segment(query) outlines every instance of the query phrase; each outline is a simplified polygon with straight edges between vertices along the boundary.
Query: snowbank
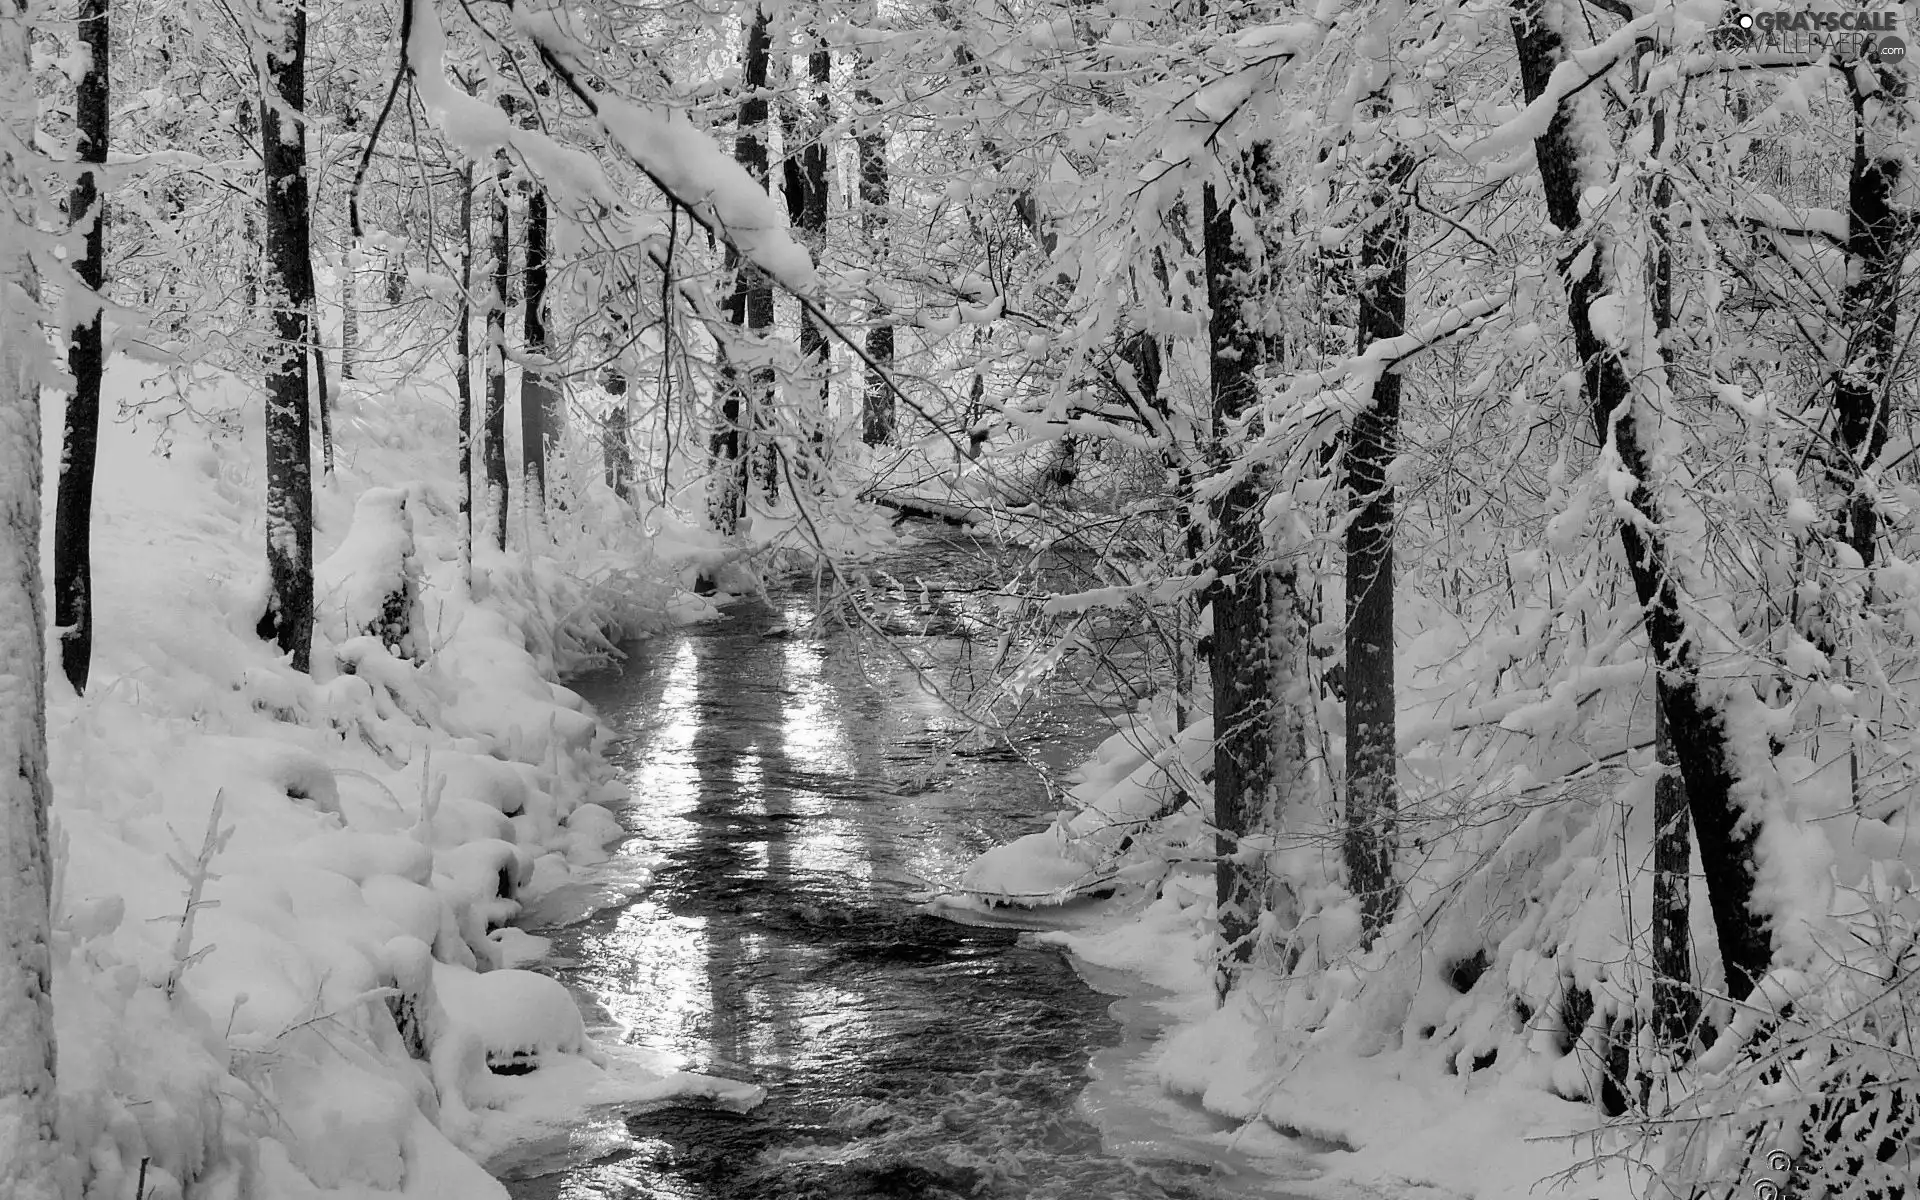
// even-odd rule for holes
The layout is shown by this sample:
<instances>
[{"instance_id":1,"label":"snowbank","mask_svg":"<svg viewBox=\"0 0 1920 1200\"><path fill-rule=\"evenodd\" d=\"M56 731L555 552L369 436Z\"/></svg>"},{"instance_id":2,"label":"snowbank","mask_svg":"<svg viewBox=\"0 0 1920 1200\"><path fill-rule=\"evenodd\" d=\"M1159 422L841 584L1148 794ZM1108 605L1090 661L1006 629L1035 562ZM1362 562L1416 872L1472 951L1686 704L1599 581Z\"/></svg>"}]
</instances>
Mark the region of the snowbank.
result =
<instances>
[{"instance_id":1,"label":"snowbank","mask_svg":"<svg viewBox=\"0 0 1920 1200\"><path fill-rule=\"evenodd\" d=\"M339 473L316 486L318 616L311 678L295 673L253 634L264 600L257 400L229 378L202 377L187 404L170 379L123 363L108 377L107 402L145 405L139 417L103 428L94 532L95 660L88 695L76 698L56 674L49 723L55 794L57 1009L64 1141L82 1155L86 1196L126 1200L144 1173L144 1200L406 1196L477 1200L505 1193L476 1163L528 1128L561 1125L589 1101L727 1089L655 1068L608 1075L565 988L522 967L540 943L506 927L540 889L564 884L623 832L609 810L625 797L600 755L602 732L583 700L556 680L610 653L607 630L661 621L677 594L627 514L588 494L550 556L481 552L469 587L457 564L451 413L441 400L350 385L335 411ZM58 458L59 405L46 413L49 462Z\"/></svg>"},{"instance_id":2,"label":"snowbank","mask_svg":"<svg viewBox=\"0 0 1920 1200\"><path fill-rule=\"evenodd\" d=\"M1313 1160L1322 1177L1286 1187L1308 1194L1517 1200L1543 1195L1618 1200L1649 1194L1649 1170L1683 1168L1691 1177L1746 1178L1745 1141L1827 1090L1886 1096L1888 1083L1908 1079L1899 1036L1920 993L1887 965L1920 925L1920 852L1896 814L1882 821L1851 808L1844 755L1825 764L1784 755L1773 762L1788 819L1771 828L1766 880L1780 912L1804 931L1782 939L1781 965L1760 991L1774 999L1768 1014L1707 1003L1707 1051L1684 1076L1651 1080L1655 1124L1626 1115L1641 1077L1660 1073L1648 1027L1651 983L1643 942L1651 885L1652 773L1642 765L1545 787L1511 775L1504 790L1458 788L1463 801L1407 831L1406 896L1397 919L1362 953L1356 905L1340 884L1338 814L1296 812L1296 825L1262 846L1275 887L1263 950L1223 1007L1215 1005L1210 956L1216 930L1211 838L1188 794L1209 795L1197 781L1211 748L1204 723L1173 738L1164 714L1144 715L1105 742L1081 768L1074 803L1049 829L980 855L950 905L1058 905L1096 889L1118 893L1088 928L1039 934L1094 965L1133 972L1169 992L1170 1031L1142 1065L1169 1092L1196 1098L1210 1111L1337 1146ZM1708 994L1721 989L1705 889L1694 887L1691 924ZM1806 1052L1783 1082L1777 1060L1740 1053L1761 1018L1779 1022L1775 1041ZM1912 1159L1865 1164L1894 1182ZM1891 1029L1894 1050L1860 1056ZM1836 1159L1820 1169L1860 1173ZM1433 705L1408 720L1435 720Z\"/></svg>"}]
</instances>

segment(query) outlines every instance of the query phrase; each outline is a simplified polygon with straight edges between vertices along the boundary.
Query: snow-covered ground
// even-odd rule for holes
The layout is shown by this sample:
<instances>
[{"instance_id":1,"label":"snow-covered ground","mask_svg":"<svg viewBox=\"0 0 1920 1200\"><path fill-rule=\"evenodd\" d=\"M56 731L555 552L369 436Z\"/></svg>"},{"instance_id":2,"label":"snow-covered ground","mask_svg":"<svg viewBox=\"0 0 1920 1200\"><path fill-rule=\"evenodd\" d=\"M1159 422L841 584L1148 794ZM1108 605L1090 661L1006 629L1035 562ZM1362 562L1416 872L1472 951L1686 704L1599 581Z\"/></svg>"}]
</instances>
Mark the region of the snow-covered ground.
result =
<instances>
[{"instance_id":1,"label":"snow-covered ground","mask_svg":"<svg viewBox=\"0 0 1920 1200\"><path fill-rule=\"evenodd\" d=\"M1355 903L1338 884L1338 826L1325 814L1261 846L1271 875L1288 883L1269 900L1266 934L1288 955L1263 954L1219 1006L1210 966L1215 926L1212 832L1201 815L1211 791L1198 780L1212 748L1204 721L1174 737L1164 710L1136 717L1088 758L1054 826L979 856L946 906L1051 905L1117 891L1106 909L1041 935L1099 968L1126 971L1167 992L1168 1031L1137 1064L1171 1094L1194 1098L1214 1113L1338 1146L1313 1158L1320 1178L1286 1185L1300 1194L1346 1197L1621 1200L1661 1194L1656 1179L1692 1155L1690 1170L1744 1186L1772 1176L1740 1139L1766 1136L1769 1106L1805 1100L1793 1078L1767 1083L1740 1049L1760 1011L1708 1001L1710 1048L1681 1077L1652 1083L1655 1121L1609 1120L1602 1108L1612 1037L1638 1038L1645 1063L1646 968L1628 933L1651 903L1647 881L1652 775L1637 769L1551 792L1551 803L1517 804L1480 824L1429 835L1427 859L1410 870L1400 916L1363 952ZM1778 969L1759 994L1796 999L1800 1012L1775 1036L1817 1046L1874 1007L1898 1002L1868 959L1913 919L1912 874L1920 855L1898 819L1873 820L1849 809L1844 775L1784 756L1774 766L1800 820L1773 833L1796 847L1771 859L1781 908L1819 951ZM1710 915L1697 885L1693 926L1710 996L1719 988ZM1432 719L1431 704L1407 717Z\"/></svg>"},{"instance_id":2,"label":"snow-covered ground","mask_svg":"<svg viewBox=\"0 0 1920 1200\"><path fill-rule=\"evenodd\" d=\"M121 361L108 376L107 412L138 410L102 431L93 538L96 633L92 676L84 699L53 674L50 723L56 850L56 991L63 1139L82 1156L87 1196L115 1200L414 1197L479 1200L505 1193L477 1164L515 1141L573 1123L585 1104L656 1099L687 1090L748 1105L753 1091L673 1073L663 1064L587 1040L575 1002L555 980L527 970L544 946L505 924L530 900L604 858L624 793L600 755L605 731L561 676L613 652L606 636L704 612L631 518L600 489L575 489L575 510L555 515L549 554L527 556L522 521L508 553L478 552L470 588L459 571L452 404L440 391L348 383L334 413L339 470L316 486L318 625L311 678L294 672L254 632L265 598L259 403L233 379L209 374L182 388L159 369ZM53 396L46 419L48 462L58 461L61 409ZM532 1074L498 1074L488 1067L534 1064Z\"/></svg>"}]
</instances>

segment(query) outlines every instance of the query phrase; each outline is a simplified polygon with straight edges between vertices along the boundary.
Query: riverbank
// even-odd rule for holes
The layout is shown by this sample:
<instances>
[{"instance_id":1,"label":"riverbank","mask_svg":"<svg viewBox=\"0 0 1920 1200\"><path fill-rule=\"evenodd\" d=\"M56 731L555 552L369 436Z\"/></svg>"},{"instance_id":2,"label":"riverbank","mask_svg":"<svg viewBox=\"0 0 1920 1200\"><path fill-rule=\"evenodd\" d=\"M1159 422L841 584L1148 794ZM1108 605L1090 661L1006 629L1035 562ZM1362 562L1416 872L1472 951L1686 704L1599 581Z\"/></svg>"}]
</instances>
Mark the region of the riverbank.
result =
<instances>
[{"instance_id":1,"label":"riverbank","mask_svg":"<svg viewBox=\"0 0 1920 1200\"><path fill-rule=\"evenodd\" d=\"M1126 1070L1170 1104L1188 1103L1242 1127L1237 1137L1253 1147L1290 1143L1307 1149L1314 1176L1287 1183L1290 1190L1328 1200L1521 1200L1541 1196L1628 1200L1636 1177L1625 1167L1631 1131L1593 1136L1606 1120L1568 1078L1590 1055L1582 1046L1555 1051L1546 1035L1533 1036L1533 1059L1472 1049L1462 1067L1445 1058L1434 1027L1486 1028L1489 1048L1512 1051L1532 1033L1491 986L1482 993L1468 980L1442 991L1447 947L1409 927L1389 934L1366 956L1351 949L1358 920L1322 860L1331 841L1305 839L1284 853L1293 879L1323 877L1321 888L1297 893L1307 918L1295 927L1304 965L1291 975L1267 968L1249 970L1224 1008L1215 1003L1209 957L1215 928L1212 830L1195 806L1176 803L1175 780L1195 795L1212 747L1206 721L1186 728L1175 743L1165 714L1128 723L1077 766L1067 807L1048 829L993 848L970 864L961 892L944 903L961 910L990 904L1040 905L1040 914L1097 886L1114 897L1039 939L1062 947L1096 971L1120 973L1142 984L1131 1023L1142 1030Z\"/></svg>"},{"instance_id":2,"label":"riverbank","mask_svg":"<svg viewBox=\"0 0 1920 1200\"><path fill-rule=\"evenodd\" d=\"M475 1161L540 1127L570 1121L584 1103L654 1095L678 1085L647 1062L607 1056L586 1039L570 996L546 976L523 970L545 947L508 924L523 906L600 859L621 830L608 809L625 797L602 757L606 731L562 677L614 656L612 636L638 636L709 611L604 492L580 488L531 556L517 510L512 552L478 551L469 586L459 567L452 408L441 395L347 384L334 409L336 472L315 483L318 618L311 676L296 673L253 633L265 601L258 396L232 379L210 374L183 391L159 371L120 362L108 378L108 411L131 415L102 429L94 531L95 653L84 698L53 674L49 710L55 850L55 1000L63 1139L89 1198L397 1196L476 1200L504 1194ZM46 412L47 462L57 462L61 413L56 396ZM405 619L362 632L392 598Z\"/></svg>"}]
</instances>

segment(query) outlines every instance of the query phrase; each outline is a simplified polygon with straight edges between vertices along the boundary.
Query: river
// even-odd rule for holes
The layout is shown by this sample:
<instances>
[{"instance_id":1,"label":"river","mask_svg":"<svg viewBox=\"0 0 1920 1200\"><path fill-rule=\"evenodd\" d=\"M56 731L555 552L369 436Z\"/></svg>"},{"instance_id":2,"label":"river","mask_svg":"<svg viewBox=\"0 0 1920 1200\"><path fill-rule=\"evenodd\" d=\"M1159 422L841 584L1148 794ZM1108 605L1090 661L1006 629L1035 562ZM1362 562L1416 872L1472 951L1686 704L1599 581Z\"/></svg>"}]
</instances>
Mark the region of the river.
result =
<instances>
[{"instance_id":1,"label":"river","mask_svg":"<svg viewBox=\"0 0 1920 1200\"><path fill-rule=\"evenodd\" d=\"M620 818L631 833L607 871L651 881L635 898L595 913L535 909L527 923L554 943L549 967L581 997L596 1035L672 1056L688 1070L764 1085L767 1101L745 1114L698 1103L610 1113L563 1144L529 1147L495 1167L517 1200L832 1200L1026 1197L1035 1200L1140 1200L1289 1195L1277 1179L1312 1175L1307 1156L1236 1150L1230 1125L1160 1094L1133 1069L1157 1022L1145 990L1084 967L1008 925L955 923L919 902L954 881L980 850L1043 826L1061 804L1058 781L1111 727L1078 686L1054 685L1021 712L1008 739L955 740L969 728L937 695L980 681L971 615L985 614L981 544L948 537L887 560L888 574L863 591L862 613L894 636L816 628L817 586L798 579L765 600L738 600L718 618L634 645L622 667L573 682L621 736L612 754L633 797Z\"/></svg>"}]
</instances>

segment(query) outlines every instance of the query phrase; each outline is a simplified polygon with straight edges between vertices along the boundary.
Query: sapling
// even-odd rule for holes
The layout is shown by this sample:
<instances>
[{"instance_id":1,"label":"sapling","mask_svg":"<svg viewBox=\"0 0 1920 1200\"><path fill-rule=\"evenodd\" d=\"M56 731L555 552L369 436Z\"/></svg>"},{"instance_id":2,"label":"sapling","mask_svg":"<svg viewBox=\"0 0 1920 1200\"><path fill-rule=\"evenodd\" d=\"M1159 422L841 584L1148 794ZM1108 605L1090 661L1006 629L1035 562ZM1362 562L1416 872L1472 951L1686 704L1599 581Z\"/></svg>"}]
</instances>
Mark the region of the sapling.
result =
<instances>
[{"instance_id":1,"label":"sapling","mask_svg":"<svg viewBox=\"0 0 1920 1200\"><path fill-rule=\"evenodd\" d=\"M220 877L211 871L211 862L225 847L236 827L219 828L224 805L224 788L216 792L201 849L190 863L171 853L167 859L170 866L188 882L187 902L180 919L180 928L172 948L173 965L166 980L165 992L169 1000L173 997L184 972L214 949L212 943L197 950L192 949L193 929L197 912L201 909L218 906L219 901L202 899L206 882Z\"/></svg>"}]
</instances>

